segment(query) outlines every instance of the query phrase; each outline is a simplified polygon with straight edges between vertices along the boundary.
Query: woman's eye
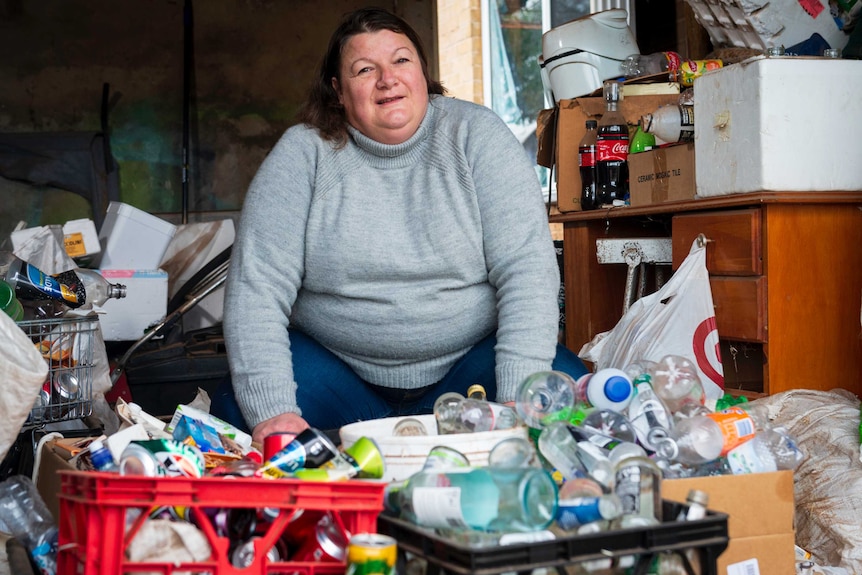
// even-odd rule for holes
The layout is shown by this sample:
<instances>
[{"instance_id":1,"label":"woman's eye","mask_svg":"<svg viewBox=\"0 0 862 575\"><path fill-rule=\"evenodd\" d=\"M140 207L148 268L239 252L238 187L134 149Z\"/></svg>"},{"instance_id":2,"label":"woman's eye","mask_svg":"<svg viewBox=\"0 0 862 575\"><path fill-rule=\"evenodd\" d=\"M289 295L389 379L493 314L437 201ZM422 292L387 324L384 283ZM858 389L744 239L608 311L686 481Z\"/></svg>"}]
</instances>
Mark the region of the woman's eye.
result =
<instances>
[{"instance_id":1,"label":"woman's eye","mask_svg":"<svg viewBox=\"0 0 862 575\"><path fill-rule=\"evenodd\" d=\"M373 69L369 66L357 70L356 75L359 75L367 73L371 71Z\"/></svg>"}]
</instances>

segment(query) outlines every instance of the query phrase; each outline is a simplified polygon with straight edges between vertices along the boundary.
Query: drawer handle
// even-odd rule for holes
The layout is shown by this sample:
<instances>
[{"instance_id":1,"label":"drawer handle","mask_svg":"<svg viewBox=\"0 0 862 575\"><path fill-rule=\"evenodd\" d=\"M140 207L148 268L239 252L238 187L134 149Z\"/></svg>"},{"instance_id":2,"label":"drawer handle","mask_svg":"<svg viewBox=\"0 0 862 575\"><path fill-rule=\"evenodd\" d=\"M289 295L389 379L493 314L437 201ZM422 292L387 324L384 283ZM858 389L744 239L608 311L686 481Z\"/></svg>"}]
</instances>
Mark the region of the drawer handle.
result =
<instances>
[{"instance_id":1,"label":"drawer handle","mask_svg":"<svg viewBox=\"0 0 862 575\"><path fill-rule=\"evenodd\" d=\"M714 241L706 237L704 233L700 233L696 238L697 246L701 248L705 247L707 243Z\"/></svg>"}]
</instances>

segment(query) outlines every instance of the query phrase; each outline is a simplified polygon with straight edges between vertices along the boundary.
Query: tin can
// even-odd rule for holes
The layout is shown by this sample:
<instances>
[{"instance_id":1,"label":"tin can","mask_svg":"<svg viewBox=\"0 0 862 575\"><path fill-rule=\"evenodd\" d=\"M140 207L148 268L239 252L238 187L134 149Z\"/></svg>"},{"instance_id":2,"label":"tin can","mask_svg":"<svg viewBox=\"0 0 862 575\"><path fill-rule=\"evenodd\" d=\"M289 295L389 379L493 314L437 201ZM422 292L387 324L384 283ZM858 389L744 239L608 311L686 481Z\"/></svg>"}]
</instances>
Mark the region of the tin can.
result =
<instances>
[{"instance_id":1,"label":"tin can","mask_svg":"<svg viewBox=\"0 0 862 575\"><path fill-rule=\"evenodd\" d=\"M282 534L282 538L290 548L299 549L305 542L308 538L312 537L316 527L326 514L325 511L300 509L295 509L291 513L287 524Z\"/></svg>"},{"instance_id":2,"label":"tin can","mask_svg":"<svg viewBox=\"0 0 862 575\"><path fill-rule=\"evenodd\" d=\"M333 442L322 432L313 428L308 428L295 437L289 444L279 451L264 463L259 470L258 474L265 477L276 478L289 477L291 473L302 468L317 468L339 455L339 451Z\"/></svg>"},{"instance_id":3,"label":"tin can","mask_svg":"<svg viewBox=\"0 0 862 575\"><path fill-rule=\"evenodd\" d=\"M264 447L263 452L264 460L269 460L278 452L285 448L288 444L296 438L296 434L289 432L278 432L267 435L264 439Z\"/></svg>"},{"instance_id":4,"label":"tin can","mask_svg":"<svg viewBox=\"0 0 862 575\"><path fill-rule=\"evenodd\" d=\"M397 556L397 544L395 538L375 533L364 533L353 536L349 542L347 554L347 564L346 575L393 575Z\"/></svg>"},{"instance_id":5,"label":"tin can","mask_svg":"<svg viewBox=\"0 0 862 575\"><path fill-rule=\"evenodd\" d=\"M254 536L236 546L230 556L231 564L235 567L240 569L250 567L254 561L255 557L255 546L256 542L261 541L262 537ZM266 554L266 560L270 563L281 561L283 556L277 544L268 550Z\"/></svg>"},{"instance_id":6,"label":"tin can","mask_svg":"<svg viewBox=\"0 0 862 575\"><path fill-rule=\"evenodd\" d=\"M202 477L205 471L205 463L202 453L195 447L170 439L152 439L154 440L132 441L122 452L119 463L119 470L121 475L171 476Z\"/></svg>"},{"instance_id":7,"label":"tin can","mask_svg":"<svg viewBox=\"0 0 862 575\"><path fill-rule=\"evenodd\" d=\"M60 371L53 374L52 379L53 390L56 397L60 398L62 402L69 402L77 399L80 393L80 386L78 378L72 373L68 371Z\"/></svg>"},{"instance_id":8,"label":"tin can","mask_svg":"<svg viewBox=\"0 0 862 575\"><path fill-rule=\"evenodd\" d=\"M372 438L362 436L355 443L348 448L344 449L343 457L356 469L356 475L360 478L373 479L381 479L385 473L385 461L381 451L378 445Z\"/></svg>"},{"instance_id":9,"label":"tin can","mask_svg":"<svg viewBox=\"0 0 862 575\"><path fill-rule=\"evenodd\" d=\"M330 513L326 513L317 523L312 532L312 536L306 538L301 546L293 554L290 560L301 562L336 562L341 563L345 561L346 553L349 539L349 535L343 527Z\"/></svg>"}]
</instances>

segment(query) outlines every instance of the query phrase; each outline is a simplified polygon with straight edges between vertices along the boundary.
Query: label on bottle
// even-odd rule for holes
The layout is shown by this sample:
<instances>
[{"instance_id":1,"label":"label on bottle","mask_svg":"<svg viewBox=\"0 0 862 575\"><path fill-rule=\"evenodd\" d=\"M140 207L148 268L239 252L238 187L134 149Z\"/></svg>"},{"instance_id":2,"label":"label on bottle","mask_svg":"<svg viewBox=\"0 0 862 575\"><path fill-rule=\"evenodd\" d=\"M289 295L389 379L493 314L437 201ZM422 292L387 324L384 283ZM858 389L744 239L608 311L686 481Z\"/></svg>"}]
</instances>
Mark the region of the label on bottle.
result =
<instances>
[{"instance_id":1,"label":"label on bottle","mask_svg":"<svg viewBox=\"0 0 862 575\"><path fill-rule=\"evenodd\" d=\"M566 530L570 530L587 523L600 520L604 518L600 509L600 496L593 497L581 497L565 499L560 499L558 503L558 509L556 520L559 527Z\"/></svg>"},{"instance_id":2,"label":"label on bottle","mask_svg":"<svg viewBox=\"0 0 862 575\"><path fill-rule=\"evenodd\" d=\"M671 78L683 86L689 87L693 86L694 80L702 75L707 71L718 69L724 66L722 60L713 59L707 60L686 60L681 62L678 70L671 74Z\"/></svg>"},{"instance_id":3,"label":"label on bottle","mask_svg":"<svg viewBox=\"0 0 862 575\"><path fill-rule=\"evenodd\" d=\"M30 287L35 289L49 297L55 299L62 301L68 304L72 307L77 307L78 299L76 292L69 287L51 276L46 275L42 271L28 263L24 263L22 269L23 274Z\"/></svg>"},{"instance_id":4,"label":"label on bottle","mask_svg":"<svg viewBox=\"0 0 862 575\"><path fill-rule=\"evenodd\" d=\"M722 433L724 441L721 453L722 456L726 456L728 452L738 446L752 438L756 434L756 429L753 421L750 415L743 409L737 407L733 407L728 409L717 412L705 414L718 424Z\"/></svg>"},{"instance_id":5,"label":"label on bottle","mask_svg":"<svg viewBox=\"0 0 862 575\"><path fill-rule=\"evenodd\" d=\"M579 147L579 167L584 168L589 168L595 166L596 160L596 145L584 146Z\"/></svg>"},{"instance_id":6,"label":"label on bottle","mask_svg":"<svg viewBox=\"0 0 862 575\"><path fill-rule=\"evenodd\" d=\"M597 141L596 150L596 162L618 161L622 162L627 160L629 144L627 136L619 138L604 138Z\"/></svg>"},{"instance_id":7,"label":"label on bottle","mask_svg":"<svg viewBox=\"0 0 862 575\"><path fill-rule=\"evenodd\" d=\"M433 487L414 487L412 494L412 504L414 513L417 519L417 523L423 526L438 528L468 528L461 509L461 489L457 487L447 487L435 486Z\"/></svg>"},{"instance_id":8,"label":"label on bottle","mask_svg":"<svg viewBox=\"0 0 862 575\"><path fill-rule=\"evenodd\" d=\"M690 142L694 140L694 107L680 105L678 108L680 116L680 131L678 141L681 142Z\"/></svg>"}]
</instances>

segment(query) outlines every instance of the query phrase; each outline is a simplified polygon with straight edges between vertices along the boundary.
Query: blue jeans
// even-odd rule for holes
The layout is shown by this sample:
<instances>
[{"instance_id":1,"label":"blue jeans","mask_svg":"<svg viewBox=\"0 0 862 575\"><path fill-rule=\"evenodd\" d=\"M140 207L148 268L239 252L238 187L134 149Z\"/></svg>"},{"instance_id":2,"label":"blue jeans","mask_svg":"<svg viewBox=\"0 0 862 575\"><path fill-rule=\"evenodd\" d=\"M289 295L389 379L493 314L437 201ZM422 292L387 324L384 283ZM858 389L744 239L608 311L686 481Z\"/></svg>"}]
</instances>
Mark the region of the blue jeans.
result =
<instances>
[{"instance_id":1,"label":"blue jeans","mask_svg":"<svg viewBox=\"0 0 862 575\"><path fill-rule=\"evenodd\" d=\"M464 394L470 385L478 383L484 387L489 398L496 397L495 352L496 338L492 335L481 340L457 362L441 381L413 392L383 388L366 383L344 362L312 338L292 328L290 334L294 374L297 385L297 402L302 411L303 418L313 427L323 430L334 430L350 423L393 416L425 414L432 413L434 402L443 393L453 391ZM250 432L237 404L228 374L211 399L211 413L245 431ZM577 355L559 344L551 369L564 372L576 378L588 372Z\"/></svg>"}]
</instances>

